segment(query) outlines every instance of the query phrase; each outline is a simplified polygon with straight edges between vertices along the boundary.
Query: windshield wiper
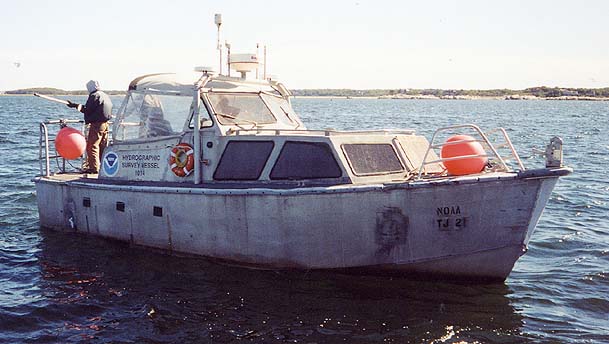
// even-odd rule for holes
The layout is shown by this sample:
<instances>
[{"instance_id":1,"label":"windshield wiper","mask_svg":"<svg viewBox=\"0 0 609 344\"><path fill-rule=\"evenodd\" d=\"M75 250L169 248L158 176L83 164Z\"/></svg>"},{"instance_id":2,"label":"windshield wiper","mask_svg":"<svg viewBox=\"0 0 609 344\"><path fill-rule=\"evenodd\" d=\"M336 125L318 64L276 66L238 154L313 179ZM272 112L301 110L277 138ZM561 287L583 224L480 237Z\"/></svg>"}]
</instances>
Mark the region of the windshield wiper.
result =
<instances>
[{"instance_id":1,"label":"windshield wiper","mask_svg":"<svg viewBox=\"0 0 609 344\"><path fill-rule=\"evenodd\" d=\"M221 116L221 117L233 120L234 124L240 128L242 129L246 129L242 127L236 122L239 121L240 121L248 123L253 125L253 127L259 126L258 125L258 123L254 121L246 119L239 119L236 117L228 114L220 113L216 113L216 115Z\"/></svg>"},{"instance_id":2,"label":"windshield wiper","mask_svg":"<svg viewBox=\"0 0 609 344\"><path fill-rule=\"evenodd\" d=\"M289 111L286 111L282 105L279 105L280 109L283 111L286 116L292 123L296 123L298 125L294 128L297 129L300 127L300 123L291 118L291 117L288 112Z\"/></svg>"}]
</instances>

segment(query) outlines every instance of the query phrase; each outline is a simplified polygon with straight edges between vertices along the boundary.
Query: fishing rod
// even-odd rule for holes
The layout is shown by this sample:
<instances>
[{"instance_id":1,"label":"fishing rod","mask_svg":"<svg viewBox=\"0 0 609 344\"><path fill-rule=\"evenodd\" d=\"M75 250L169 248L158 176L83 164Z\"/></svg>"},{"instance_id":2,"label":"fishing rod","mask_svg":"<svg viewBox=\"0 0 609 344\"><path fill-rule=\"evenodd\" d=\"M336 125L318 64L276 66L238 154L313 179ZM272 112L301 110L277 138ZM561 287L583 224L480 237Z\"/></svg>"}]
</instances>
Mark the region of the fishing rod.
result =
<instances>
[{"instance_id":1,"label":"fishing rod","mask_svg":"<svg viewBox=\"0 0 609 344\"><path fill-rule=\"evenodd\" d=\"M36 93L34 93L34 96L42 98L47 100L52 101L66 105L68 104L68 101L67 101L60 99L44 95Z\"/></svg>"}]
</instances>

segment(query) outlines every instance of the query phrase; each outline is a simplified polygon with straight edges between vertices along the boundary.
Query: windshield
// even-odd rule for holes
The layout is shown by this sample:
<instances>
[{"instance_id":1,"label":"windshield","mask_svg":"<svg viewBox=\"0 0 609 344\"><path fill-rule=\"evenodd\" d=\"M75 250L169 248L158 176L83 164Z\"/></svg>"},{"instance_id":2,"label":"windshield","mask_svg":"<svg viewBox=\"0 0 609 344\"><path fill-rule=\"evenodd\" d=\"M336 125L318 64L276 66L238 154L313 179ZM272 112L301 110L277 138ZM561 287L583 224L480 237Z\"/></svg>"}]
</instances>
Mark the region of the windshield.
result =
<instances>
[{"instance_id":1,"label":"windshield","mask_svg":"<svg viewBox=\"0 0 609 344\"><path fill-rule=\"evenodd\" d=\"M281 118L285 122L299 126L301 125L297 116L289 103L283 98L270 95L266 94L261 94L261 96L274 114L277 118Z\"/></svg>"},{"instance_id":2,"label":"windshield","mask_svg":"<svg viewBox=\"0 0 609 344\"><path fill-rule=\"evenodd\" d=\"M219 94L210 92L208 95L210 102L217 116L220 123L224 125L241 124L253 124L255 125L277 123L276 118L260 97L258 94Z\"/></svg>"}]
</instances>

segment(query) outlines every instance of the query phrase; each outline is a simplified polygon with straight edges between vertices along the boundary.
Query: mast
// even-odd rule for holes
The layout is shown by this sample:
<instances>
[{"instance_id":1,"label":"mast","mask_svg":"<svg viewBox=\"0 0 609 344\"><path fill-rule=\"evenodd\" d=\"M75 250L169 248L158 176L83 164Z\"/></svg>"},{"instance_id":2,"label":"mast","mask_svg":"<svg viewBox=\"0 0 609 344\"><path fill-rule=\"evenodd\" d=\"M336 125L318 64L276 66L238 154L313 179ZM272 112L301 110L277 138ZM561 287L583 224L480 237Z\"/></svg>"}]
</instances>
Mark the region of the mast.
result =
<instances>
[{"instance_id":1,"label":"mast","mask_svg":"<svg viewBox=\"0 0 609 344\"><path fill-rule=\"evenodd\" d=\"M221 76L222 72L222 54L223 56L222 45L220 39L220 28L222 24L222 15L218 13L219 14L215 14L214 19L215 23L217 27L217 49L219 53L219 73Z\"/></svg>"}]
</instances>

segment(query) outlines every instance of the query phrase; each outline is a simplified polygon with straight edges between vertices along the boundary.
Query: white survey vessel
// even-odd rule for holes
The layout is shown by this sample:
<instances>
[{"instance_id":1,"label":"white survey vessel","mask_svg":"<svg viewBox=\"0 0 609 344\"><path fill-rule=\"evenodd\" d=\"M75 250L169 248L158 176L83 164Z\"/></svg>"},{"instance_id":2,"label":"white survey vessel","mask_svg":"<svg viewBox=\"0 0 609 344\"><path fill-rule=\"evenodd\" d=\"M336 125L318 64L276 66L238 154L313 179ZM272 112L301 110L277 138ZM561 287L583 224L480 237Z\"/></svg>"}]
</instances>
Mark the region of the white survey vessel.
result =
<instances>
[{"instance_id":1,"label":"white survey vessel","mask_svg":"<svg viewBox=\"0 0 609 344\"><path fill-rule=\"evenodd\" d=\"M473 124L438 129L430 141L411 130L348 131L308 130L290 105L290 92L283 84L265 77L249 80L244 77L259 66L257 58L244 55L235 60L242 75L236 78L202 69L192 75L156 74L143 76L133 80L112 124L112 140L105 150L99 175L83 174L65 168L65 160L53 153L53 125L72 121L48 121L41 124L41 175L35 178L41 226L117 239L173 252L194 254L252 267L272 269L333 269L366 273L417 274L491 280L505 280L526 247L558 178L572 171L562 165L560 139L554 138L547 150L547 168L526 170L503 129L485 132ZM483 152L442 158L439 152L445 146L473 144L481 145ZM475 172L453 174L445 167L450 161L467 166L474 159L484 159L484 166ZM445 143L443 137L465 133L472 137Z\"/></svg>"}]
</instances>

